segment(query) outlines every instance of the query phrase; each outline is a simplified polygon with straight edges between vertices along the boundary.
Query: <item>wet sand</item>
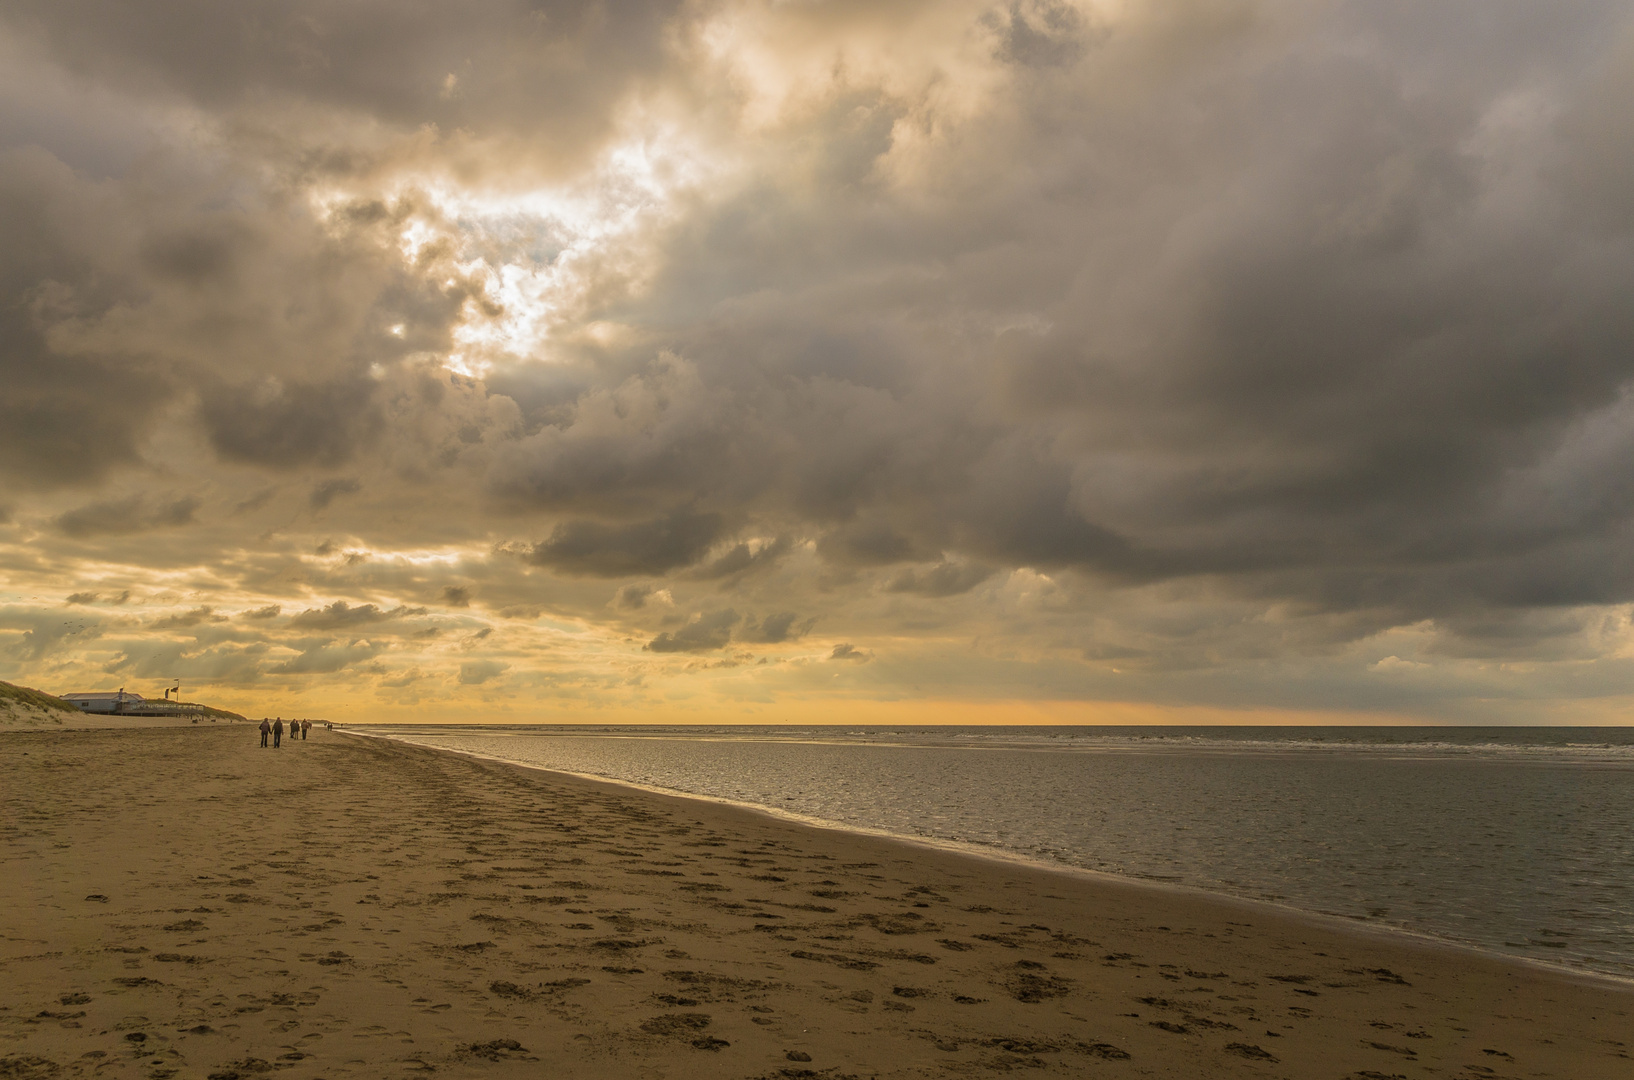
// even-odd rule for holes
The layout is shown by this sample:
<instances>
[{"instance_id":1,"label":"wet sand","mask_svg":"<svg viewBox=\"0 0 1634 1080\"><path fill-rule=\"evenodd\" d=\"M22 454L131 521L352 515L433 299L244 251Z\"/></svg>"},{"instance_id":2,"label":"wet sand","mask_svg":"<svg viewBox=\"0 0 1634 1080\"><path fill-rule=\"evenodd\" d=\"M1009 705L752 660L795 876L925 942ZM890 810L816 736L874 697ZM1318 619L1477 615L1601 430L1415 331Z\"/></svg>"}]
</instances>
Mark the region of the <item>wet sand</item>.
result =
<instances>
[{"instance_id":1,"label":"wet sand","mask_svg":"<svg viewBox=\"0 0 1634 1080\"><path fill-rule=\"evenodd\" d=\"M1107 1077L1618 1078L1634 1077L1634 992L1626 987L1220 899L1058 873L783 821L749 811L326 731L272 752L248 724L176 728L0 732L0 926L0 1077L566 1077L899 1077L1031 1074Z\"/></svg>"}]
</instances>

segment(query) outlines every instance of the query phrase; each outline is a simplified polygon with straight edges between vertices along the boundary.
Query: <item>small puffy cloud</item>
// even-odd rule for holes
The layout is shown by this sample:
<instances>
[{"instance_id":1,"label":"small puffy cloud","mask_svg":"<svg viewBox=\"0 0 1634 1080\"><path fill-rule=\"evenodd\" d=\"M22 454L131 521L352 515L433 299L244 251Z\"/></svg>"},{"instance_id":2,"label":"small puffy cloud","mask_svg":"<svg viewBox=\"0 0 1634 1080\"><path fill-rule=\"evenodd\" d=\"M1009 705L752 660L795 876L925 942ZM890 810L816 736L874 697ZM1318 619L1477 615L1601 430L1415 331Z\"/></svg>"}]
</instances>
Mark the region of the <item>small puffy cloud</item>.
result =
<instances>
[{"instance_id":1,"label":"small puffy cloud","mask_svg":"<svg viewBox=\"0 0 1634 1080\"><path fill-rule=\"evenodd\" d=\"M458 682L462 685L481 685L501 675L511 667L509 663L491 660L472 660L462 662L459 669Z\"/></svg>"},{"instance_id":2,"label":"small puffy cloud","mask_svg":"<svg viewBox=\"0 0 1634 1080\"><path fill-rule=\"evenodd\" d=\"M97 602L99 598L98 594L90 592L77 592L69 595L65 602L68 605L89 605Z\"/></svg>"},{"instance_id":3,"label":"small puffy cloud","mask_svg":"<svg viewBox=\"0 0 1634 1080\"><path fill-rule=\"evenodd\" d=\"M265 620L274 618L280 615L282 611L281 605L271 604L263 607L242 612L243 617L255 620Z\"/></svg>"},{"instance_id":4,"label":"small puffy cloud","mask_svg":"<svg viewBox=\"0 0 1634 1080\"><path fill-rule=\"evenodd\" d=\"M444 605L452 607L469 607L471 600L471 592L469 588L462 586L451 586L444 586L441 596Z\"/></svg>"},{"instance_id":5,"label":"small puffy cloud","mask_svg":"<svg viewBox=\"0 0 1634 1080\"><path fill-rule=\"evenodd\" d=\"M859 651L851 643L841 643L834 646L828 659L834 661L866 662L872 658L872 654Z\"/></svg>"},{"instance_id":6,"label":"small puffy cloud","mask_svg":"<svg viewBox=\"0 0 1634 1080\"><path fill-rule=\"evenodd\" d=\"M700 652L723 648L730 640L732 628L739 622L739 616L734 610L727 609L699 616L676 632L662 632L645 646L646 650L658 653Z\"/></svg>"}]
</instances>

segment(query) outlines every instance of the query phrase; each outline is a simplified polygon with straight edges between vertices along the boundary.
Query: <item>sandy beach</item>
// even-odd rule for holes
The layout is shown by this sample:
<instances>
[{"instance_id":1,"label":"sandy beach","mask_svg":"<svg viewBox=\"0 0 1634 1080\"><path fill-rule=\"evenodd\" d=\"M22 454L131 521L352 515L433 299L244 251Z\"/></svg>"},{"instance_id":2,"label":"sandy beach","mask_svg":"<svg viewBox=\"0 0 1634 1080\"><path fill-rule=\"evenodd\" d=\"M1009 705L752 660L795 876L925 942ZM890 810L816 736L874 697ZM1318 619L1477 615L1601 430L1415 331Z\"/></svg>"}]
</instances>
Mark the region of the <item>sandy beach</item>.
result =
<instances>
[{"instance_id":1,"label":"sandy beach","mask_svg":"<svg viewBox=\"0 0 1634 1080\"><path fill-rule=\"evenodd\" d=\"M1048 871L779 820L751 811L330 732L271 751L248 725L0 732L3 940L0 944L0 1077L508 1076L733 1078L978 1076L1016 1071L1073 1076L1479 1078L1634 1076L1634 990L1618 985L1221 899Z\"/></svg>"}]
</instances>

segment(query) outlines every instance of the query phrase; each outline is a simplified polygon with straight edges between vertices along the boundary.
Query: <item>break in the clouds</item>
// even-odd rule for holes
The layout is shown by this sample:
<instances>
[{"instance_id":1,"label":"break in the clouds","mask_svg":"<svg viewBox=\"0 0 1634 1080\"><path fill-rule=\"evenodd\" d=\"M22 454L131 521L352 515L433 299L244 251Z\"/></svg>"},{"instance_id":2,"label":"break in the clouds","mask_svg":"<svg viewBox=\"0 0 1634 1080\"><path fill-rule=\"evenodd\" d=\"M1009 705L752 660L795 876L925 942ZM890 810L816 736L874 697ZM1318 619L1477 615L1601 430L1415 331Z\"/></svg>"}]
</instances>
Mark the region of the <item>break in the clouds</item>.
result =
<instances>
[{"instance_id":1,"label":"break in the clouds","mask_svg":"<svg viewBox=\"0 0 1634 1080\"><path fill-rule=\"evenodd\" d=\"M180 679L200 696L246 708L364 718L949 719L1356 716L1518 721L1612 720L1629 703L1634 591L1634 20L1625 4L1250 2L584 2L365 3L17 0L0 17L0 677L64 691Z\"/></svg>"}]
</instances>

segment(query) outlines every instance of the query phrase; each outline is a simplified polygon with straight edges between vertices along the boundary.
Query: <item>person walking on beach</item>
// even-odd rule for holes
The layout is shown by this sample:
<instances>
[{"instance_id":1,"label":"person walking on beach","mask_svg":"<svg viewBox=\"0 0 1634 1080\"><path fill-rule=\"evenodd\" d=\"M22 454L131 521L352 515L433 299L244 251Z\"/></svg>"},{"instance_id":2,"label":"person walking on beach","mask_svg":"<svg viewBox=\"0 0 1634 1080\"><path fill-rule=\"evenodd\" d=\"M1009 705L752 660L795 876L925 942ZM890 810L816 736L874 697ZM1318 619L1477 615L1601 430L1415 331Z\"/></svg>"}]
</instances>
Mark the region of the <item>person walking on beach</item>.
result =
<instances>
[{"instance_id":1,"label":"person walking on beach","mask_svg":"<svg viewBox=\"0 0 1634 1080\"><path fill-rule=\"evenodd\" d=\"M272 727L273 737L273 748L280 748L283 732L283 725L280 717L275 719Z\"/></svg>"},{"instance_id":2,"label":"person walking on beach","mask_svg":"<svg viewBox=\"0 0 1634 1080\"><path fill-rule=\"evenodd\" d=\"M259 726L261 737L260 747L264 748L268 746L269 738L271 727L267 720L264 717Z\"/></svg>"},{"instance_id":3,"label":"person walking on beach","mask_svg":"<svg viewBox=\"0 0 1634 1080\"><path fill-rule=\"evenodd\" d=\"M310 720L301 720L301 737L302 741L306 741L311 725Z\"/></svg>"}]
</instances>

